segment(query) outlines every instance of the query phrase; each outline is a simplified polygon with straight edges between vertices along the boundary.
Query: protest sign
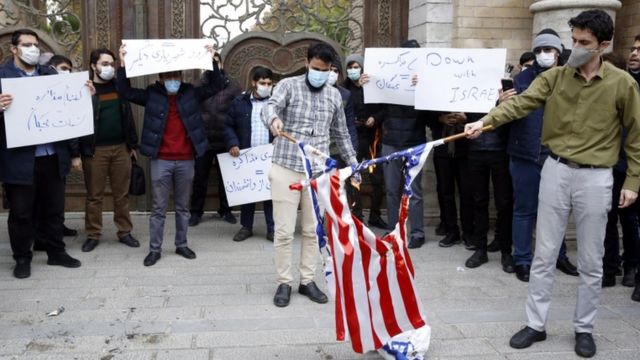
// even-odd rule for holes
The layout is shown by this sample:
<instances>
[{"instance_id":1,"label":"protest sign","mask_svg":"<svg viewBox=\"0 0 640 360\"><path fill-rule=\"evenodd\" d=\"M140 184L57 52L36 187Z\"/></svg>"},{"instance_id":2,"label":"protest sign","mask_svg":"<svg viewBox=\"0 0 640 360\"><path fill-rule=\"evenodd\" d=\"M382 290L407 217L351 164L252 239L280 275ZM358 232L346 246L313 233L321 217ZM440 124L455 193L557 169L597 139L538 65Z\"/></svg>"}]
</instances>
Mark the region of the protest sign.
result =
<instances>
[{"instance_id":1,"label":"protest sign","mask_svg":"<svg viewBox=\"0 0 640 360\"><path fill-rule=\"evenodd\" d=\"M267 144L251 148L241 150L239 157L233 157L227 153L222 153L217 155L218 161L219 162L229 206L265 201L271 199L271 185L268 178L268 174L271 167L271 161L273 150L273 144Z\"/></svg>"},{"instance_id":2,"label":"protest sign","mask_svg":"<svg viewBox=\"0 0 640 360\"><path fill-rule=\"evenodd\" d=\"M126 68L126 74L128 78L151 74L173 71L193 69L202 69L213 70L212 54L206 50L206 45L214 43L209 39L161 39L157 40L121 40L125 46L126 53L124 57Z\"/></svg>"},{"instance_id":3,"label":"protest sign","mask_svg":"<svg viewBox=\"0 0 640 360\"><path fill-rule=\"evenodd\" d=\"M504 75L506 49L460 49L438 48L424 48L422 52L422 56L417 63L419 78L415 93L415 108L422 110L435 110L440 111L485 113L495 106L501 85L500 80Z\"/></svg>"},{"instance_id":4,"label":"protest sign","mask_svg":"<svg viewBox=\"0 0 640 360\"><path fill-rule=\"evenodd\" d=\"M418 61L425 58L422 55L424 49L408 48L367 48L365 51L364 72L369 75L370 81L363 85L364 97L365 103L380 103L395 104L413 106L415 95L415 86L411 86L411 79L418 71Z\"/></svg>"},{"instance_id":5,"label":"protest sign","mask_svg":"<svg viewBox=\"0 0 640 360\"><path fill-rule=\"evenodd\" d=\"M2 93L13 95L13 101L11 105L4 113L4 123L6 134L7 148L11 148L52 142L84 136L93 133L93 110L90 92L86 85L89 76L87 71L75 73L45 76L10 78L1 79Z\"/></svg>"}]
</instances>

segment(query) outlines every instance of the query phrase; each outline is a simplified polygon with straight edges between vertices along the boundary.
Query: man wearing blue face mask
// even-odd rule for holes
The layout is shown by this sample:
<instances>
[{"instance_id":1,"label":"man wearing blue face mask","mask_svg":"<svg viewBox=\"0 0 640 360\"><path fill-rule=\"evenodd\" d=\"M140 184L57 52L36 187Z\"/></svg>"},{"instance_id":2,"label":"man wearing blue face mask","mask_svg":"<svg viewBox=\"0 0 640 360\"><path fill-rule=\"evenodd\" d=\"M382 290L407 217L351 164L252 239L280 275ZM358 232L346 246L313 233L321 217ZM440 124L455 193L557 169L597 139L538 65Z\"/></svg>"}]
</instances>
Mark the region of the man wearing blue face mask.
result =
<instances>
[{"instance_id":1,"label":"man wearing blue face mask","mask_svg":"<svg viewBox=\"0 0 640 360\"><path fill-rule=\"evenodd\" d=\"M262 110L262 121L269 127L276 138L274 142L273 165L269 175L271 186L275 228L274 243L278 287L274 299L274 304L279 307L286 307L289 303L293 279L292 270L292 245L299 203L302 210L302 243L301 248L299 293L318 303L326 303L329 299L316 285L313 280L319 253L315 229L315 217L309 197L302 192L290 191L289 185L305 179L304 168L298 152L298 146L279 135L285 132L325 153L329 152L330 138L335 140L342 158L349 164L356 164L356 156L348 132L340 93L336 88L327 84L334 54L333 48L324 43L319 43L309 47L306 60L307 68L306 74L282 80L275 88L271 97ZM314 175L320 174L323 170L315 166L313 170Z\"/></svg>"},{"instance_id":2,"label":"man wearing blue face mask","mask_svg":"<svg viewBox=\"0 0 640 360\"><path fill-rule=\"evenodd\" d=\"M216 62L214 61L214 70L205 72L203 86L195 87L191 84L182 82L182 73L178 71L159 73L159 81L143 89L132 88L125 74L124 56L126 52L123 44L120 49L120 67L117 73L117 88L122 97L145 108L143 129L139 148L141 153L151 158L150 165L150 173L152 193L152 212L149 223L150 233L150 251L144 260L144 266L152 266L160 259L166 211L170 194L173 187L174 197L176 230L175 237L176 253L188 259L193 259L197 256L187 245L187 231L190 214L188 206L194 173L194 157L201 157L207 150L209 145L204 128L199 103L214 95L222 89L224 79ZM213 49L209 47L213 60Z\"/></svg>"}]
</instances>

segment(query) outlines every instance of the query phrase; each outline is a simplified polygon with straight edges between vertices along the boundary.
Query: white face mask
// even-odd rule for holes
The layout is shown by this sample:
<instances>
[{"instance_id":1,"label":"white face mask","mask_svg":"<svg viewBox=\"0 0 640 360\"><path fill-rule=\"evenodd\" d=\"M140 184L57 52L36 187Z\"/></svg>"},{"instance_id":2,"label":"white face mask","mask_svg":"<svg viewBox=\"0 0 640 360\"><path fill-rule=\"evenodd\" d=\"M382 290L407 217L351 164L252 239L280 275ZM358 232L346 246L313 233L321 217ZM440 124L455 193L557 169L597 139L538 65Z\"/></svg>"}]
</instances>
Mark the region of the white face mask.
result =
<instances>
[{"instance_id":1,"label":"white face mask","mask_svg":"<svg viewBox=\"0 0 640 360\"><path fill-rule=\"evenodd\" d=\"M540 53L536 55L536 61L540 66L544 68L548 68L552 67L555 63L556 59L555 53L556 52L553 51L549 52L540 52Z\"/></svg>"},{"instance_id":2,"label":"white face mask","mask_svg":"<svg viewBox=\"0 0 640 360\"><path fill-rule=\"evenodd\" d=\"M338 73L334 72L335 71L330 71L329 76L327 82L329 85L334 86L336 83L338 79Z\"/></svg>"},{"instance_id":3,"label":"white face mask","mask_svg":"<svg viewBox=\"0 0 640 360\"><path fill-rule=\"evenodd\" d=\"M105 81L109 81L113 79L115 75L115 69L111 66L103 66L97 74L101 79Z\"/></svg>"},{"instance_id":4,"label":"white face mask","mask_svg":"<svg viewBox=\"0 0 640 360\"><path fill-rule=\"evenodd\" d=\"M266 98L270 96L271 94L272 86L264 85L257 85L256 90L256 94L261 98Z\"/></svg>"},{"instance_id":5,"label":"white face mask","mask_svg":"<svg viewBox=\"0 0 640 360\"><path fill-rule=\"evenodd\" d=\"M20 59L23 61L27 64L32 66L37 64L40 56L40 51L38 47L34 46L30 46L28 47L24 46L20 46L20 54L21 52Z\"/></svg>"}]
</instances>

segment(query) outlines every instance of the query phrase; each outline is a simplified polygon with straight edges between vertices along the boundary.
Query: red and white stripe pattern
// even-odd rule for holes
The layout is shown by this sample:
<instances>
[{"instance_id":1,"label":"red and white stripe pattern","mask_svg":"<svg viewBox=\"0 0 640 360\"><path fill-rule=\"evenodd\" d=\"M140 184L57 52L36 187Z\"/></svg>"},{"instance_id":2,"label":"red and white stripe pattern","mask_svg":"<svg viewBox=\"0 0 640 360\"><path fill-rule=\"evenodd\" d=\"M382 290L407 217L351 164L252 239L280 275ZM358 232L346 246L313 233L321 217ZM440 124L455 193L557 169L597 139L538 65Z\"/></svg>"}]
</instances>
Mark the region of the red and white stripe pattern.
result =
<instances>
[{"instance_id":1,"label":"red and white stripe pattern","mask_svg":"<svg viewBox=\"0 0 640 360\"><path fill-rule=\"evenodd\" d=\"M326 269L330 292L335 295L335 311L337 339L341 341L350 339L355 352L362 353L380 348L394 336L406 331L419 328L426 324L426 317L414 283L414 270L406 244L406 229L409 195L405 193L402 198L399 221L394 230L382 238L378 237L350 213L343 182L352 174L352 168L345 168L321 176L311 183L317 195L318 201L325 210L328 233L328 244L333 260L327 264L332 264L333 269ZM431 147L429 146L419 157L412 170L416 168L421 169ZM416 173L409 171L407 181L412 180Z\"/></svg>"}]
</instances>

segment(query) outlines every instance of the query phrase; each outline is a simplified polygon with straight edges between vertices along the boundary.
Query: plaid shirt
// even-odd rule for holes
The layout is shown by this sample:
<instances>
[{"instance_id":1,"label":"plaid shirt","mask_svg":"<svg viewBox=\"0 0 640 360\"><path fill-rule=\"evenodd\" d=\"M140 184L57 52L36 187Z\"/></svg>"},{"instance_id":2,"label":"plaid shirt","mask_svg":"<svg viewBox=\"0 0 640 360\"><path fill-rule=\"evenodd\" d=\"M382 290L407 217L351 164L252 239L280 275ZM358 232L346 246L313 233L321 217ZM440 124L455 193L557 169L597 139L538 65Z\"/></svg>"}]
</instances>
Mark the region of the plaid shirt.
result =
<instances>
[{"instance_id":1,"label":"plaid shirt","mask_svg":"<svg viewBox=\"0 0 640 360\"><path fill-rule=\"evenodd\" d=\"M261 117L261 113L262 109L266 104L268 99L258 99L254 97L252 92L250 96L250 100L252 105L251 120L251 147L267 144L269 143L269 130L262 121Z\"/></svg>"},{"instance_id":2,"label":"plaid shirt","mask_svg":"<svg viewBox=\"0 0 640 360\"><path fill-rule=\"evenodd\" d=\"M306 83L306 74L281 80L276 86L271 97L262 110L262 119L268 127L277 116L281 119L284 125L284 131L301 141L316 148L325 154L329 153L330 136L335 140L342 158L347 160L348 164L357 164L356 154L352 146L348 131L340 94L337 89L331 86L324 86L319 92L311 92ZM297 172L304 172L304 168L296 145L288 140L278 136L274 142L274 150L272 162L279 165ZM314 164L313 174L320 174L323 169Z\"/></svg>"}]
</instances>

